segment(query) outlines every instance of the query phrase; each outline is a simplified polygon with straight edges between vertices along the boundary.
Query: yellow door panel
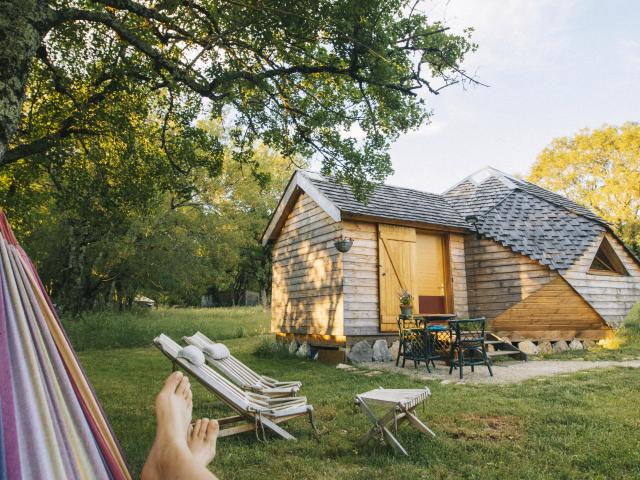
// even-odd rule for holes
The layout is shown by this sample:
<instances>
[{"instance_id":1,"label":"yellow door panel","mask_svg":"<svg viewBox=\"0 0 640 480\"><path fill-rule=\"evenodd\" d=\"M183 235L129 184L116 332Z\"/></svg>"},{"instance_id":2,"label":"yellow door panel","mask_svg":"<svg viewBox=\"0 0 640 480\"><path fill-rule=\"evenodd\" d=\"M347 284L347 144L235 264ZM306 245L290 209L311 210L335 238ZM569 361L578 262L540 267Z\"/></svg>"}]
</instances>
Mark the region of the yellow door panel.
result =
<instances>
[{"instance_id":1,"label":"yellow door panel","mask_svg":"<svg viewBox=\"0 0 640 480\"><path fill-rule=\"evenodd\" d=\"M414 286L415 290L413 293L416 299L415 306L419 311L420 305L419 299L421 296L428 297L445 297L446 293L445 285L444 244L444 237L441 235L418 232L416 239L416 258ZM427 312L418 311L421 313L429 313Z\"/></svg>"},{"instance_id":2,"label":"yellow door panel","mask_svg":"<svg viewBox=\"0 0 640 480\"><path fill-rule=\"evenodd\" d=\"M399 313L399 296L403 288L413 292L416 243L416 233L414 228L380 224L378 230L379 275L380 279L379 285L380 291L380 331L397 331L397 317Z\"/></svg>"}]
</instances>

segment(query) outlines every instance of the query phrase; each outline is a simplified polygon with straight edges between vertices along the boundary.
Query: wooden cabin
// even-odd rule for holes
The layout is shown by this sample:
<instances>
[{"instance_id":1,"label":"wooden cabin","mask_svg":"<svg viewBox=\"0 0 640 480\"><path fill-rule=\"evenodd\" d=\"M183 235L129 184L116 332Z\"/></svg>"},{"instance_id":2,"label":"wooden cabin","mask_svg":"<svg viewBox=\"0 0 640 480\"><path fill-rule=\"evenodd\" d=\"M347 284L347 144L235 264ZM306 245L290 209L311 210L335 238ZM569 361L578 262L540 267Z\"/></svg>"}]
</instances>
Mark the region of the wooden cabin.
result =
<instances>
[{"instance_id":1,"label":"wooden cabin","mask_svg":"<svg viewBox=\"0 0 640 480\"><path fill-rule=\"evenodd\" d=\"M314 173L298 171L292 177L264 233L262 242L273 244L272 331L282 338L295 337L315 345L348 346L362 340L396 335L400 291L407 288L414 297L414 313L455 313L459 318L486 316L492 331L513 340L605 339L640 297L640 262L629 252L604 221L585 208L540 187L489 168L468 177L441 195L385 185L377 186L365 204L356 200L349 187ZM354 239L350 251L340 254L333 242L340 235Z\"/></svg>"}]
</instances>

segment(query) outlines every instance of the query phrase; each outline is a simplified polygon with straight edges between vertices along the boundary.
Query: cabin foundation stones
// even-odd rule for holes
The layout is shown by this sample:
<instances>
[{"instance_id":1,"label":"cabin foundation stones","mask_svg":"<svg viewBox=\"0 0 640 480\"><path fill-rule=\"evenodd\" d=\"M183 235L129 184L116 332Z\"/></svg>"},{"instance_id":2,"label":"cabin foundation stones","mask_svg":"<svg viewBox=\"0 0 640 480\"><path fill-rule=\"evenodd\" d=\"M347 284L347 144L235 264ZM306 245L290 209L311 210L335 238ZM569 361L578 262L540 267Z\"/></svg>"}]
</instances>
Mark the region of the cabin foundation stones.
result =
<instances>
[{"instance_id":1,"label":"cabin foundation stones","mask_svg":"<svg viewBox=\"0 0 640 480\"><path fill-rule=\"evenodd\" d=\"M526 340L528 341L523 341L518 343L518 349L527 355L534 355L538 354L538 348L533 342Z\"/></svg>"},{"instance_id":2,"label":"cabin foundation stones","mask_svg":"<svg viewBox=\"0 0 640 480\"><path fill-rule=\"evenodd\" d=\"M347 355L347 358L353 363L360 363L371 362L373 357L373 349L368 341L362 340L352 346Z\"/></svg>"},{"instance_id":3,"label":"cabin foundation stones","mask_svg":"<svg viewBox=\"0 0 640 480\"><path fill-rule=\"evenodd\" d=\"M399 341L394 341L390 349L387 340L383 339L378 339L373 341L367 340L361 340L354 344L349 350L347 354L347 358L350 362L355 363L382 362L390 362L396 358L399 347ZM395 358L393 351L395 345Z\"/></svg>"},{"instance_id":4,"label":"cabin foundation stones","mask_svg":"<svg viewBox=\"0 0 640 480\"><path fill-rule=\"evenodd\" d=\"M552 343L548 341L543 341L538 343L537 347L538 349L538 353L543 355L546 354L552 353L553 349Z\"/></svg>"},{"instance_id":5,"label":"cabin foundation stones","mask_svg":"<svg viewBox=\"0 0 640 480\"><path fill-rule=\"evenodd\" d=\"M567 342L563 341L557 341L559 342L555 342L552 346L552 351L555 353L560 353L568 350L569 348Z\"/></svg>"},{"instance_id":6,"label":"cabin foundation stones","mask_svg":"<svg viewBox=\"0 0 640 480\"><path fill-rule=\"evenodd\" d=\"M392 359L392 355L390 350L387 344L386 340L379 339L381 340L376 340L373 346L373 356L372 358L374 362L390 362Z\"/></svg>"}]
</instances>

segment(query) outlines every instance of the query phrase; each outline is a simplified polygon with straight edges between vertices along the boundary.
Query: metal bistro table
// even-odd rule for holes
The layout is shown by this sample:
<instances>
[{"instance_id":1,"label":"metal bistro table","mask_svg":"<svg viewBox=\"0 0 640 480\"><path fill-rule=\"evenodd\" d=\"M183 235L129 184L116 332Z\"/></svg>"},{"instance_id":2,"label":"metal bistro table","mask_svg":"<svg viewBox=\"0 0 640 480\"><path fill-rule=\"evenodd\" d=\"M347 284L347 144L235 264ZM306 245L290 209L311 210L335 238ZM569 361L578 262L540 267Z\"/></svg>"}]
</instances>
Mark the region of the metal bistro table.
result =
<instances>
[{"instance_id":1,"label":"metal bistro table","mask_svg":"<svg viewBox=\"0 0 640 480\"><path fill-rule=\"evenodd\" d=\"M405 330L405 340L407 344L402 348L403 360L403 368L405 359L413 360L415 367L421 362L425 362L428 372L431 373L430 363L435 370L435 360L444 360L448 359L448 352L451 339L451 333L446 322L456 317L456 314L426 314L422 315L414 315L411 320L415 323L415 327L410 329Z\"/></svg>"}]
</instances>

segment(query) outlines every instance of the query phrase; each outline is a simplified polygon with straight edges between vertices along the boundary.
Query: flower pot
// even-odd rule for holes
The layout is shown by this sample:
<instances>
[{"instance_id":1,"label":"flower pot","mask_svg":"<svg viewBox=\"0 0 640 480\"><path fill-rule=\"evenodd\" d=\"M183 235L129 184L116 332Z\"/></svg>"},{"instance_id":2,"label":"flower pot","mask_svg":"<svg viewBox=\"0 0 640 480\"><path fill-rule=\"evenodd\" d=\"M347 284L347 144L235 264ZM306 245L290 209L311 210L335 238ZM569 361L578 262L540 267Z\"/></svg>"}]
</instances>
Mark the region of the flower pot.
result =
<instances>
[{"instance_id":1,"label":"flower pot","mask_svg":"<svg viewBox=\"0 0 640 480\"><path fill-rule=\"evenodd\" d=\"M345 253L349 251L353 243L353 240L341 239L343 240L336 240L335 239L334 244L337 250L342 253Z\"/></svg>"},{"instance_id":2,"label":"flower pot","mask_svg":"<svg viewBox=\"0 0 640 480\"><path fill-rule=\"evenodd\" d=\"M401 305L400 307L401 313L401 317L404 319L408 319L412 317L412 306L410 305Z\"/></svg>"}]
</instances>

